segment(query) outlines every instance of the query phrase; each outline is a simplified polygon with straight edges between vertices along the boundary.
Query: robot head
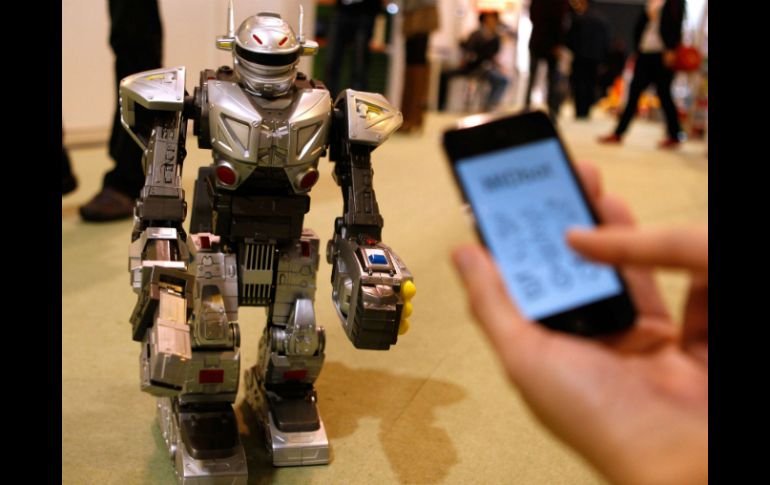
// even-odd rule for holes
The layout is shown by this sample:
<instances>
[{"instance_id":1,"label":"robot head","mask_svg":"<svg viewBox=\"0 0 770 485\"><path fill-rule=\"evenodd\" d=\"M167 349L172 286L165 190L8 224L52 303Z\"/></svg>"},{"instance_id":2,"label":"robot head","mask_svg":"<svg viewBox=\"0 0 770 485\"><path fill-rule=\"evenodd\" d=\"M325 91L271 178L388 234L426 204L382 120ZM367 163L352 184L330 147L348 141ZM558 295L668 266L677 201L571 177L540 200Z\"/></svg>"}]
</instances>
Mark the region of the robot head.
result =
<instances>
[{"instance_id":1,"label":"robot head","mask_svg":"<svg viewBox=\"0 0 770 485\"><path fill-rule=\"evenodd\" d=\"M318 44L314 41L305 39L303 32L303 7L299 5L299 35L295 35L288 23L275 13L260 13L245 20L235 33L233 1L228 1L227 35L217 37L217 48L233 52L235 72L248 91L258 96L271 97L278 97L289 91L296 77L298 60L301 55L307 56L314 55L318 50Z\"/></svg>"},{"instance_id":2,"label":"robot head","mask_svg":"<svg viewBox=\"0 0 770 485\"><path fill-rule=\"evenodd\" d=\"M246 19L240 26L234 36L233 49L234 70L248 90L259 96L272 97L280 96L288 92L296 78L297 66L302 49L301 45L288 23L277 14L269 13L260 13Z\"/></svg>"}]
</instances>

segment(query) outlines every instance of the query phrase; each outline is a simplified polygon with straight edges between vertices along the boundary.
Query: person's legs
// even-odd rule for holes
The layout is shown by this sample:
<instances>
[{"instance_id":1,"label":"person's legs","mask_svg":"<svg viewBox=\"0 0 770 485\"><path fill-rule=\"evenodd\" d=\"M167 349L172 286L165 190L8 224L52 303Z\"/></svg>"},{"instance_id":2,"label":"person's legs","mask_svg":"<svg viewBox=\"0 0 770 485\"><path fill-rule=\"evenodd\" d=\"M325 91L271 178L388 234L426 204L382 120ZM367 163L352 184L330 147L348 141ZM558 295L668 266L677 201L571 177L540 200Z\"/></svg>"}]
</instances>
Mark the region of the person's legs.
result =
<instances>
[{"instance_id":1,"label":"person's legs","mask_svg":"<svg viewBox=\"0 0 770 485\"><path fill-rule=\"evenodd\" d=\"M404 118L402 130L409 131L421 129L423 122L423 114L426 108L429 76L426 56L428 41L428 33L418 33L407 38L405 43L406 49L406 68L401 110Z\"/></svg>"},{"instance_id":2,"label":"person's legs","mask_svg":"<svg viewBox=\"0 0 770 485\"><path fill-rule=\"evenodd\" d=\"M486 101L485 110L490 111L498 105L503 95L508 84L508 80L506 76L495 68L493 68L486 71L485 74L486 81L490 83L491 90Z\"/></svg>"},{"instance_id":3,"label":"person's legs","mask_svg":"<svg viewBox=\"0 0 770 485\"><path fill-rule=\"evenodd\" d=\"M354 30L353 62L351 72L352 76L351 81L351 85L352 89L357 90L366 91L368 87L368 82L370 58L370 54L369 45L373 32L375 16L367 14L357 15Z\"/></svg>"},{"instance_id":4,"label":"person's legs","mask_svg":"<svg viewBox=\"0 0 770 485\"><path fill-rule=\"evenodd\" d=\"M449 84L454 77L466 74L468 72L464 69L460 68L461 69L454 69L442 72L440 76L439 87L439 111L443 111L446 110L446 102L448 94Z\"/></svg>"},{"instance_id":5,"label":"person's legs","mask_svg":"<svg viewBox=\"0 0 770 485\"><path fill-rule=\"evenodd\" d=\"M614 133L618 137L622 137L636 113L639 99L642 93L651 82L650 71L650 55L639 54L636 60L633 78L629 89L629 93L623 113L617 126Z\"/></svg>"},{"instance_id":6,"label":"person's legs","mask_svg":"<svg viewBox=\"0 0 770 485\"><path fill-rule=\"evenodd\" d=\"M74 191L77 187L78 183L71 169L70 159L67 151L62 142L62 196ZM62 139L64 136L62 127Z\"/></svg>"},{"instance_id":7,"label":"person's legs","mask_svg":"<svg viewBox=\"0 0 770 485\"><path fill-rule=\"evenodd\" d=\"M587 105L586 108L586 115L590 115L590 108L594 105L598 98L598 94L599 86L598 88L599 76L599 63L596 61L586 61L584 76L585 83L584 87Z\"/></svg>"},{"instance_id":8,"label":"person's legs","mask_svg":"<svg viewBox=\"0 0 770 485\"><path fill-rule=\"evenodd\" d=\"M103 188L112 188L124 194L133 199L137 198L144 184L145 177L142 165L142 150L121 125L119 110L114 113L112 129L109 146L109 153L115 164L114 168L105 174L103 180Z\"/></svg>"},{"instance_id":9,"label":"person's legs","mask_svg":"<svg viewBox=\"0 0 770 485\"><path fill-rule=\"evenodd\" d=\"M104 175L102 190L85 205L79 208L82 219L89 221L106 221L126 218L132 216L134 199L138 197L145 180L142 164L142 151L121 125L118 101L118 89L120 80L128 75L161 67L162 63L162 29L157 0L109 0L109 10L111 22L110 44L115 55L115 74L116 98L112 129L109 145L109 154L115 163L115 167Z\"/></svg>"},{"instance_id":10,"label":"person's legs","mask_svg":"<svg viewBox=\"0 0 770 485\"><path fill-rule=\"evenodd\" d=\"M547 103L550 116L554 121L558 116L563 95L561 85L561 74L558 69L557 60L554 55L550 55L546 58L547 62L547 77L548 81L547 92Z\"/></svg>"},{"instance_id":11,"label":"person's legs","mask_svg":"<svg viewBox=\"0 0 770 485\"><path fill-rule=\"evenodd\" d=\"M575 105L575 113L577 118L587 118L593 101L593 92L596 80L591 71L593 64L589 61L583 59L575 58L572 65L571 81L574 101Z\"/></svg>"},{"instance_id":12,"label":"person's legs","mask_svg":"<svg viewBox=\"0 0 770 485\"><path fill-rule=\"evenodd\" d=\"M662 109L665 115L668 137L670 141L679 140L681 128L676 107L671 96L671 85L673 80L674 72L665 67L662 62L662 57L655 67L655 77L654 81L657 93L660 100Z\"/></svg>"},{"instance_id":13,"label":"person's legs","mask_svg":"<svg viewBox=\"0 0 770 485\"><path fill-rule=\"evenodd\" d=\"M576 118L585 118L586 115L583 109L582 84L583 79L580 74L581 62L576 56L573 60L571 67L570 82L570 86L575 108L575 114Z\"/></svg>"},{"instance_id":14,"label":"person's legs","mask_svg":"<svg viewBox=\"0 0 770 485\"><path fill-rule=\"evenodd\" d=\"M71 170L69 157L66 149L62 145L62 195L65 195L73 191L77 188L77 181L74 176Z\"/></svg>"},{"instance_id":15,"label":"person's legs","mask_svg":"<svg viewBox=\"0 0 770 485\"><path fill-rule=\"evenodd\" d=\"M525 109L529 109L531 104L531 94L537 75L537 71L539 64L540 58L534 53L530 50L530 58L529 75L525 99Z\"/></svg>"},{"instance_id":16,"label":"person's legs","mask_svg":"<svg viewBox=\"0 0 770 485\"><path fill-rule=\"evenodd\" d=\"M157 0L109 0L109 7L112 25L111 30L110 41L115 57L116 110L114 115L110 145L110 155L116 163L116 167L105 175L103 185L112 187L133 198L137 198L145 180L141 164L142 152L140 148L121 125L119 107L117 103L117 95L120 79L135 73L162 67L162 29Z\"/></svg>"},{"instance_id":17,"label":"person's legs","mask_svg":"<svg viewBox=\"0 0 770 485\"><path fill-rule=\"evenodd\" d=\"M325 69L325 73L323 81L329 90L333 98L335 99L340 90L339 80L342 63L344 59L344 48L349 36L346 27L350 22L348 22L347 15L343 10L339 9L333 14L329 29L329 34L327 47L326 51L327 55Z\"/></svg>"}]
</instances>

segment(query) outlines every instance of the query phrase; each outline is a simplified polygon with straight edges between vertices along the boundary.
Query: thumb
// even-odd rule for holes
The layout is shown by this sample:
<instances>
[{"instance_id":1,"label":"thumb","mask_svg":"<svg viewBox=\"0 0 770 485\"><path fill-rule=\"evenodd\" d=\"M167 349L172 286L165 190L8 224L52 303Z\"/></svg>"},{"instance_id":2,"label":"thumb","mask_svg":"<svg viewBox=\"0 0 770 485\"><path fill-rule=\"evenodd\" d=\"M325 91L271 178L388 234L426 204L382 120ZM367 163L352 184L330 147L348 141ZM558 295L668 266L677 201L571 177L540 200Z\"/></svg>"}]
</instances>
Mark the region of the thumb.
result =
<instances>
[{"instance_id":1,"label":"thumb","mask_svg":"<svg viewBox=\"0 0 770 485\"><path fill-rule=\"evenodd\" d=\"M526 342L530 340L535 326L522 315L513 303L494 262L487 251L475 243L457 247L452 255L454 264L461 278L467 294L470 308L475 318L480 324L493 345L504 361L521 356L532 348Z\"/></svg>"}]
</instances>

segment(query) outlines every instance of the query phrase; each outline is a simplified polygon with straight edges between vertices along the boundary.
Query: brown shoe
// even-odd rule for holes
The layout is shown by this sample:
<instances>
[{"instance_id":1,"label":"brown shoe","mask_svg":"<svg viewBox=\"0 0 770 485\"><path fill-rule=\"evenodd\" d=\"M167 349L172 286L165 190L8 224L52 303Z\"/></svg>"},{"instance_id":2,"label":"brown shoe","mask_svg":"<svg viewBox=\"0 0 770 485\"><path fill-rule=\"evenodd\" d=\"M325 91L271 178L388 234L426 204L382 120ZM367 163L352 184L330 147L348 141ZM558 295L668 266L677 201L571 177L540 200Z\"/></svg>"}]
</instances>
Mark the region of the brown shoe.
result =
<instances>
[{"instance_id":1,"label":"brown shoe","mask_svg":"<svg viewBox=\"0 0 770 485\"><path fill-rule=\"evenodd\" d=\"M134 201L131 197L111 187L105 187L85 205L81 206L79 210L81 217L84 221L99 222L118 220L128 218L133 215Z\"/></svg>"},{"instance_id":2,"label":"brown shoe","mask_svg":"<svg viewBox=\"0 0 770 485\"><path fill-rule=\"evenodd\" d=\"M680 142L678 139L674 138L667 138L659 143L658 146L661 149L669 150L678 148L680 146Z\"/></svg>"},{"instance_id":3,"label":"brown shoe","mask_svg":"<svg viewBox=\"0 0 770 485\"><path fill-rule=\"evenodd\" d=\"M623 143L621 137L614 133L609 135L603 136L598 138L597 142L604 144L619 144Z\"/></svg>"}]
</instances>

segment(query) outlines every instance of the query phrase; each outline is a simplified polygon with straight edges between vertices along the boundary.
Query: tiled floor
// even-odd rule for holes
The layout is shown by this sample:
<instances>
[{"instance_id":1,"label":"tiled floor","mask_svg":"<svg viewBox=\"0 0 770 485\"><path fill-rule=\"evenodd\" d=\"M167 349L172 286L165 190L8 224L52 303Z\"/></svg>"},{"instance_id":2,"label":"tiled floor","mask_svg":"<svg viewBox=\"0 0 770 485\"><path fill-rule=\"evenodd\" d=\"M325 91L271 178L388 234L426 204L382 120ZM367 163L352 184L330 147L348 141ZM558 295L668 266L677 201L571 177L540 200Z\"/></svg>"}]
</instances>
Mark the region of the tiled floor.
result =
<instances>
[{"instance_id":1,"label":"tiled floor","mask_svg":"<svg viewBox=\"0 0 770 485\"><path fill-rule=\"evenodd\" d=\"M458 242L473 239L439 143L441 130L454 122L455 115L431 115L422 136L396 136L374 152L375 188L385 221L384 240L402 256L415 275L418 289L411 329L389 352L356 351L347 340L330 305L329 267L323 262L318 276L317 319L327 330L327 362L317 384L320 407L333 448L333 462L330 466L273 469L261 447L261 441L245 419L241 426L254 483L506 483L580 484L602 482L577 456L557 442L535 422L505 378L482 335L472 323L457 279L449 263L449 252ZM134 303L126 267L131 221L96 225L79 222L77 208L99 189L102 174L111 166L104 147L72 150L73 165L81 184L77 192L62 198L62 283L63 483L173 483L173 475L154 421L153 399L138 390L137 344L131 340L128 318ZM602 172L606 190L626 198L642 225L708 223L708 165L704 143L689 141L677 152L661 152L654 147L663 134L662 125L640 121L635 122L623 147L600 146L593 140L612 129L612 120L603 116L588 123L563 119L560 129L575 159L593 161ZM333 219L343 210L339 192L331 177L332 165L324 160L305 225L314 228L324 243L332 233ZM256 344L265 321L263 310L247 309L240 312L243 369L256 359ZM686 288L686 276L666 271L657 275L670 309L678 317ZM183 181L190 197L197 167L208 162L208 154L197 149L192 138Z\"/></svg>"}]
</instances>

